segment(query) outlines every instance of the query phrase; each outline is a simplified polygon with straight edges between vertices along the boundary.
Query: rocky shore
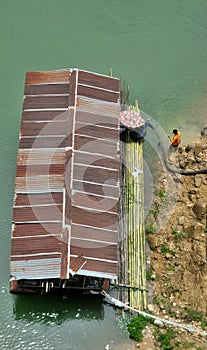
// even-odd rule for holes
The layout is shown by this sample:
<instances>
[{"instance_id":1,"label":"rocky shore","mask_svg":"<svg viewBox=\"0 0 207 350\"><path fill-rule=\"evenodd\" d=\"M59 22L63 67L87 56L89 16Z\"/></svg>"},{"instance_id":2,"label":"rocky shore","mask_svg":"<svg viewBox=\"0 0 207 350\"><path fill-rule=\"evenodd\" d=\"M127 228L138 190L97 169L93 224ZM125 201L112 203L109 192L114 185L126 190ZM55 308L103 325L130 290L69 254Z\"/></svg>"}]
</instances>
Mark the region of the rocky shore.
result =
<instances>
[{"instance_id":1,"label":"rocky shore","mask_svg":"<svg viewBox=\"0 0 207 350\"><path fill-rule=\"evenodd\" d=\"M185 324L189 324L200 329L207 330L207 265L206 261L207 251L207 174L195 174L190 176L180 175L175 173L167 174L167 169L160 169L156 175L155 194L153 202L146 220L146 230L148 246L147 259L147 279L150 292L148 308L150 312L160 317L172 319ZM168 157L169 165L174 168L195 171L207 168L207 127L202 130L200 139L196 142L180 146L176 151L170 153ZM175 330L176 334L171 342L173 349L207 349L206 338L194 333L179 330ZM140 349L160 349L152 329L145 329L146 335L143 342L139 345ZM147 339L150 340L150 347L144 345ZM169 215L169 204L172 206ZM170 180L166 181L167 175Z\"/></svg>"}]
</instances>

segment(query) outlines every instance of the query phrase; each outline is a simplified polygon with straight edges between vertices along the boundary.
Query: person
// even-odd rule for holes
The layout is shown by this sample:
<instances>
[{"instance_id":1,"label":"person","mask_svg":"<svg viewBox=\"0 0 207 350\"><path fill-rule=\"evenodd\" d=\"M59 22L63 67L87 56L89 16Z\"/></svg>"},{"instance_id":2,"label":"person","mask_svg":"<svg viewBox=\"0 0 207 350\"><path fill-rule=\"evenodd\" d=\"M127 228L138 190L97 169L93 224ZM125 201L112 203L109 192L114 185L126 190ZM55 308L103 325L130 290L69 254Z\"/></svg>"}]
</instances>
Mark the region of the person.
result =
<instances>
[{"instance_id":1,"label":"person","mask_svg":"<svg viewBox=\"0 0 207 350\"><path fill-rule=\"evenodd\" d=\"M172 148L173 147L178 147L181 142L181 131L180 133L177 129L173 129L173 134L175 135L171 138L168 134L169 141L170 140Z\"/></svg>"}]
</instances>

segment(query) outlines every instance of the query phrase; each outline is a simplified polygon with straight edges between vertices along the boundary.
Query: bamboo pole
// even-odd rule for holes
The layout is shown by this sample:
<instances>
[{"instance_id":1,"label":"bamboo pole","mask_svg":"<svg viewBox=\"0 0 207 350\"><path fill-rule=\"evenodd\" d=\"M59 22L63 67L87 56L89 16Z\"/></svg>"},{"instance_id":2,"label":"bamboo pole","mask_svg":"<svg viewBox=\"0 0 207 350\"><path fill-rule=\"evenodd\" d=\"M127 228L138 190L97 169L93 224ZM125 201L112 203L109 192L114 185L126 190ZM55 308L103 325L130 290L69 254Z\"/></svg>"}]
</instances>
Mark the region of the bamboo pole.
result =
<instances>
[{"instance_id":1,"label":"bamboo pole","mask_svg":"<svg viewBox=\"0 0 207 350\"><path fill-rule=\"evenodd\" d=\"M145 256L145 250L144 221L143 182L142 145L137 143L129 142L126 146L126 161L127 173L126 177L127 191L127 198L126 202L127 206L127 219L128 241L128 259L129 281L129 285L137 287L137 290L129 289L130 303L131 307L137 307L140 309L146 308L146 291L140 290L140 286L145 289L146 281ZM138 176L133 178L132 173L135 167L142 171Z\"/></svg>"}]
</instances>

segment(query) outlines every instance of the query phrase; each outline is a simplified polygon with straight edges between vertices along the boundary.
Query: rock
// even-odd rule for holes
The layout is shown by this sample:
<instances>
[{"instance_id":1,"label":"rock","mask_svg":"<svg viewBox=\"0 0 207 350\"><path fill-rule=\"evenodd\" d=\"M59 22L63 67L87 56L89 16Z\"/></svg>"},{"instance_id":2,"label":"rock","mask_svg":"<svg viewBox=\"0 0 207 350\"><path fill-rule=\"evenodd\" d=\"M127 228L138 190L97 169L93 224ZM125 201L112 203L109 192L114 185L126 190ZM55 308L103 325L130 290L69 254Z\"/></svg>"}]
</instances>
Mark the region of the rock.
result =
<instances>
[{"instance_id":1,"label":"rock","mask_svg":"<svg viewBox=\"0 0 207 350\"><path fill-rule=\"evenodd\" d=\"M184 225L185 221L185 217L184 216L180 216L182 217L179 217L178 221L179 225Z\"/></svg>"},{"instance_id":2,"label":"rock","mask_svg":"<svg viewBox=\"0 0 207 350\"><path fill-rule=\"evenodd\" d=\"M206 264L206 250L204 246L200 245L200 242L198 245L198 241L196 245L194 244L193 248L193 252L192 256L193 260L196 264L200 266Z\"/></svg>"},{"instance_id":3,"label":"rock","mask_svg":"<svg viewBox=\"0 0 207 350\"><path fill-rule=\"evenodd\" d=\"M195 225L188 226L185 231L186 231L186 232L188 236L188 238L190 238L194 240L201 241L205 240L204 239L204 237L202 236L204 232L205 227L206 226L200 223L196 223Z\"/></svg>"},{"instance_id":4,"label":"rock","mask_svg":"<svg viewBox=\"0 0 207 350\"><path fill-rule=\"evenodd\" d=\"M154 313L158 313L159 311L159 309L157 305L152 304L148 304L148 308L149 312Z\"/></svg>"},{"instance_id":5,"label":"rock","mask_svg":"<svg viewBox=\"0 0 207 350\"><path fill-rule=\"evenodd\" d=\"M196 159L192 156L190 157L188 157L188 164L191 165L195 164L196 163Z\"/></svg>"},{"instance_id":6,"label":"rock","mask_svg":"<svg viewBox=\"0 0 207 350\"><path fill-rule=\"evenodd\" d=\"M165 256L166 259L171 259L172 257L173 256L169 253L166 253Z\"/></svg>"},{"instance_id":7,"label":"rock","mask_svg":"<svg viewBox=\"0 0 207 350\"><path fill-rule=\"evenodd\" d=\"M195 177L195 181L194 179L195 185L196 187L200 187L202 183L202 177L197 174Z\"/></svg>"},{"instance_id":8,"label":"rock","mask_svg":"<svg viewBox=\"0 0 207 350\"><path fill-rule=\"evenodd\" d=\"M182 157L182 159L180 156L179 163L179 164L182 169L186 169L184 168L186 167L188 163L187 159Z\"/></svg>"},{"instance_id":9,"label":"rock","mask_svg":"<svg viewBox=\"0 0 207 350\"><path fill-rule=\"evenodd\" d=\"M206 204L201 200L197 200L194 205L192 209L196 217L196 219L200 221L205 220L206 216Z\"/></svg>"},{"instance_id":10,"label":"rock","mask_svg":"<svg viewBox=\"0 0 207 350\"><path fill-rule=\"evenodd\" d=\"M189 152L195 149L195 145L193 144L188 144L186 147L186 152Z\"/></svg>"},{"instance_id":11,"label":"rock","mask_svg":"<svg viewBox=\"0 0 207 350\"><path fill-rule=\"evenodd\" d=\"M160 240L159 236L155 235L149 235L147 236L150 248L153 250L160 246Z\"/></svg>"},{"instance_id":12,"label":"rock","mask_svg":"<svg viewBox=\"0 0 207 350\"><path fill-rule=\"evenodd\" d=\"M160 320L159 319L155 319L154 324L156 326L160 327L160 328L164 327L164 323Z\"/></svg>"}]
</instances>

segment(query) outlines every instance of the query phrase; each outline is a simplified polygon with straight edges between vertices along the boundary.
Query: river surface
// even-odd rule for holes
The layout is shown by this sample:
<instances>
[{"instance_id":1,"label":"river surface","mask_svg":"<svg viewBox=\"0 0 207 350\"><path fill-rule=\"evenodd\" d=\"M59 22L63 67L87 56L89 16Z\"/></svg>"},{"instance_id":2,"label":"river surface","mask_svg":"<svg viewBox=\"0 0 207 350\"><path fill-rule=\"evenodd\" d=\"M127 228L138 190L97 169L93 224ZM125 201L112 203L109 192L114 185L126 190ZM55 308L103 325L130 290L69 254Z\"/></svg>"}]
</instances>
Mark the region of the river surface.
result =
<instances>
[{"instance_id":1,"label":"river surface","mask_svg":"<svg viewBox=\"0 0 207 350\"><path fill-rule=\"evenodd\" d=\"M27 296L15 297L9 294L9 262L12 207L19 128L20 124L25 73L34 70L48 70L75 67L105 74L113 67L113 75L131 84L131 102L138 97L140 107L160 124L166 134L171 133L172 128L180 128L183 142L197 138L201 129L207 122L207 47L206 43L207 33L207 0L201 0L115 0L55 0L34 1L22 0L0 0L0 34L1 50L0 91L1 101L0 124L0 257L0 349L5 350L68 350L99 350L107 348L123 350L132 349L133 345L129 340L125 328L113 309L95 298L72 297L66 300L59 296L41 297Z\"/></svg>"}]
</instances>

